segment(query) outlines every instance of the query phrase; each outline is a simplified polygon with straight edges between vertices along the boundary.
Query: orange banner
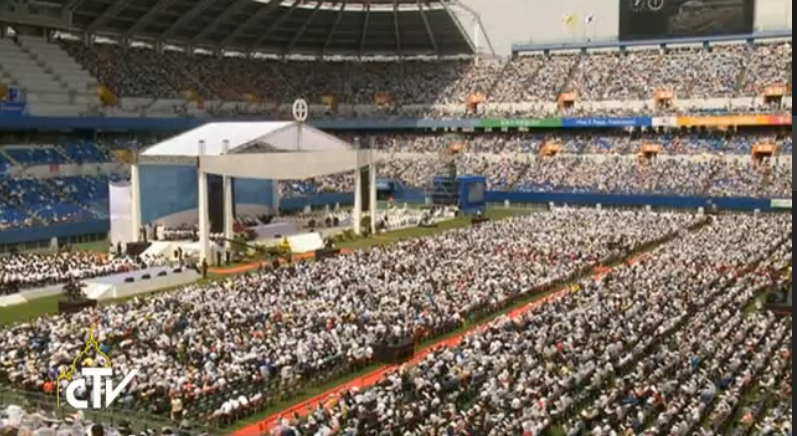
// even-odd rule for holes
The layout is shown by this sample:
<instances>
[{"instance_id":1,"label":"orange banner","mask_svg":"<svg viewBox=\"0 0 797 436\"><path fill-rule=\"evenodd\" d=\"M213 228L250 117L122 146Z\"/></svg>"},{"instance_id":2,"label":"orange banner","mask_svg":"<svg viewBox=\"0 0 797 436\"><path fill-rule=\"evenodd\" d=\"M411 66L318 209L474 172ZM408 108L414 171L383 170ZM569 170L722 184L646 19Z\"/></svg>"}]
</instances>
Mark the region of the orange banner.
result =
<instances>
[{"instance_id":1,"label":"orange banner","mask_svg":"<svg viewBox=\"0 0 797 436\"><path fill-rule=\"evenodd\" d=\"M657 91L656 94L656 99L659 100L672 100L674 97L674 91L663 90L661 91Z\"/></svg>"},{"instance_id":2,"label":"orange banner","mask_svg":"<svg viewBox=\"0 0 797 436\"><path fill-rule=\"evenodd\" d=\"M774 154L776 151L776 146L773 144L757 144L753 146L753 154Z\"/></svg>"},{"instance_id":3,"label":"orange banner","mask_svg":"<svg viewBox=\"0 0 797 436\"><path fill-rule=\"evenodd\" d=\"M566 92L568 93L562 93L559 98L560 103L561 102L574 102L576 99L576 94L571 92Z\"/></svg>"},{"instance_id":4,"label":"orange banner","mask_svg":"<svg viewBox=\"0 0 797 436\"><path fill-rule=\"evenodd\" d=\"M377 93L375 96L375 102L377 106L385 106L390 104L393 102L393 98L392 94L388 93Z\"/></svg>"},{"instance_id":5,"label":"orange banner","mask_svg":"<svg viewBox=\"0 0 797 436\"><path fill-rule=\"evenodd\" d=\"M739 126L746 126L769 125L771 117L766 115L755 115L751 116L739 115L732 115L730 116L717 116L695 117L678 117L678 126L685 127L716 127Z\"/></svg>"},{"instance_id":6,"label":"orange banner","mask_svg":"<svg viewBox=\"0 0 797 436\"><path fill-rule=\"evenodd\" d=\"M641 150L644 153L657 153L661 152L662 148L660 144L658 144L647 143L642 145Z\"/></svg>"},{"instance_id":7,"label":"orange banner","mask_svg":"<svg viewBox=\"0 0 797 436\"><path fill-rule=\"evenodd\" d=\"M782 97L786 95L787 89L786 85L779 84L775 85L767 86L765 90L765 97Z\"/></svg>"}]
</instances>

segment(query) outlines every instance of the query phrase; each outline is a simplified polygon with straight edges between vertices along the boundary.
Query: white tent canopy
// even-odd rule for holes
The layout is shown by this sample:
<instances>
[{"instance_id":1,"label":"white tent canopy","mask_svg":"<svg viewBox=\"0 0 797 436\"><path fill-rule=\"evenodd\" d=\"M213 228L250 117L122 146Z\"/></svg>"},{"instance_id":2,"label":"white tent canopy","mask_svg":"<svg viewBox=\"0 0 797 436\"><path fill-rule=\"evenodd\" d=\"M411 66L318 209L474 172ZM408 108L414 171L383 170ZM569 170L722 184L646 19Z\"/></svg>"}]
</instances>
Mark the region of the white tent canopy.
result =
<instances>
[{"instance_id":1,"label":"white tent canopy","mask_svg":"<svg viewBox=\"0 0 797 436\"><path fill-rule=\"evenodd\" d=\"M306 124L295 122L212 122L201 126L151 146L143 152L141 156L158 157L170 156L175 157L217 156L229 153L239 153L256 144L262 146L261 151L294 152L346 150L355 149L351 145L342 140ZM225 140L229 142L229 150L225 152L224 147ZM204 142L204 150L200 151L199 142Z\"/></svg>"},{"instance_id":2,"label":"white tent canopy","mask_svg":"<svg viewBox=\"0 0 797 436\"><path fill-rule=\"evenodd\" d=\"M231 179L235 177L280 180L303 179L358 170L367 165L369 169L369 191L371 215L376 216L376 174L375 165L384 155L372 150L360 150L344 141L301 122L216 122L209 123L156 144L142 152L131 169L131 187L133 192L132 219L133 240L137 241L142 222L140 197L139 164L176 165L192 164L198 166L198 212L199 216L200 256L212 263L208 242L209 238L207 184L207 174L224 175L225 239L232 239L232 198ZM361 177L355 177L354 232L360 234L360 211L362 203ZM375 220L371 220L372 232L375 231Z\"/></svg>"}]
</instances>

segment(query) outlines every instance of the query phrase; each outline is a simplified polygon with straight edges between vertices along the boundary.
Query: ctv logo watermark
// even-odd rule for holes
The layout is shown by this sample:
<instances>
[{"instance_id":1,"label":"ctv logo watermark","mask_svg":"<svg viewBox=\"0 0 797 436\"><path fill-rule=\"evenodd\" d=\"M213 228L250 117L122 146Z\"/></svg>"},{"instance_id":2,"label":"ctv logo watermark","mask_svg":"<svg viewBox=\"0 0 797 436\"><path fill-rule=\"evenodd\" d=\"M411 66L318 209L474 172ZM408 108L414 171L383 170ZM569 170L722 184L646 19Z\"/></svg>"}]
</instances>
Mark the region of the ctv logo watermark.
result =
<instances>
[{"instance_id":1,"label":"ctv logo watermark","mask_svg":"<svg viewBox=\"0 0 797 436\"><path fill-rule=\"evenodd\" d=\"M58 378L57 399L57 407L61 408L61 400L62 380L70 382L66 385L65 394L67 404L78 410L109 408L130 383L139 371L135 368L126 374L120 384L114 385L112 363L109 357L101 351L97 343L92 329L84 350L74 359L69 370L63 370ZM100 367L83 367L80 371L82 378L74 380L76 366L80 359L87 355L92 347L96 351L96 360L103 359L105 364ZM81 392L87 392L87 379L92 379L92 389L90 399L78 399L76 393ZM102 397L103 385L105 393L104 403Z\"/></svg>"}]
</instances>

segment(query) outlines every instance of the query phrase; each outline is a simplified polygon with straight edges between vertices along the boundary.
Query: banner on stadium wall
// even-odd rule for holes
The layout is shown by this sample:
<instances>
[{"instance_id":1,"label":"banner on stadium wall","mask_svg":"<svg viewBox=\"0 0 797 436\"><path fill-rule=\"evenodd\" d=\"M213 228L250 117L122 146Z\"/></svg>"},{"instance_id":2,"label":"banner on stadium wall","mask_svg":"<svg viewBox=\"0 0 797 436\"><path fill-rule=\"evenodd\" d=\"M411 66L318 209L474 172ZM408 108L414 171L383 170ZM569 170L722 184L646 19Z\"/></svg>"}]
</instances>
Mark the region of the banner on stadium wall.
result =
<instances>
[{"instance_id":1,"label":"banner on stadium wall","mask_svg":"<svg viewBox=\"0 0 797 436\"><path fill-rule=\"evenodd\" d=\"M712 127L735 126L757 126L770 125L770 121L775 118L780 118L780 116L756 115L730 115L728 116L709 116L687 117L678 117L678 126L685 127Z\"/></svg>"},{"instance_id":2,"label":"banner on stadium wall","mask_svg":"<svg viewBox=\"0 0 797 436\"><path fill-rule=\"evenodd\" d=\"M783 126L791 126L793 123L793 117L788 115L769 115L768 125Z\"/></svg>"},{"instance_id":3,"label":"banner on stadium wall","mask_svg":"<svg viewBox=\"0 0 797 436\"><path fill-rule=\"evenodd\" d=\"M677 117L653 117L651 120L651 127L664 127L673 128L678 127L678 121Z\"/></svg>"},{"instance_id":4,"label":"banner on stadium wall","mask_svg":"<svg viewBox=\"0 0 797 436\"><path fill-rule=\"evenodd\" d=\"M652 127L652 118L648 117L636 117L624 118L565 118L561 120L563 128L581 128L604 127Z\"/></svg>"},{"instance_id":5,"label":"banner on stadium wall","mask_svg":"<svg viewBox=\"0 0 797 436\"><path fill-rule=\"evenodd\" d=\"M525 119L488 119L490 118L480 120L478 127L485 128L555 128L562 127L562 120L557 118Z\"/></svg>"},{"instance_id":6,"label":"banner on stadium wall","mask_svg":"<svg viewBox=\"0 0 797 436\"><path fill-rule=\"evenodd\" d=\"M4 102L0 104L0 118L10 118L19 117L23 116L27 114L27 105L23 102Z\"/></svg>"},{"instance_id":7,"label":"banner on stadium wall","mask_svg":"<svg viewBox=\"0 0 797 436\"><path fill-rule=\"evenodd\" d=\"M771 202L771 207L774 209L792 209L792 199L772 199Z\"/></svg>"}]
</instances>

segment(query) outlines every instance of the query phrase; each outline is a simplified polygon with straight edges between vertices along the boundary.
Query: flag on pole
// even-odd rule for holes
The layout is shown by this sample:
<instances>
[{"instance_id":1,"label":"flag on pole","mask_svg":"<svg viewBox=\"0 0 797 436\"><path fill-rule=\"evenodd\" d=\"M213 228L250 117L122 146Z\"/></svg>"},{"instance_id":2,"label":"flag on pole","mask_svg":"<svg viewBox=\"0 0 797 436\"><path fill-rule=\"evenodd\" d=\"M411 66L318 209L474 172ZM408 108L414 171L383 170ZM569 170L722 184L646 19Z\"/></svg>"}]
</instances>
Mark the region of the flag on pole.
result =
<instances>
[{"instance_id":1,"label":"flag on pole","mask_svg":"<svg viewBox=\"0 0 797 436\"><path fill-rule=\"evenodd\" d=\"M576 19L575 15L571 14L565 14L563 18L563 22L568 29L570 33L574 33L576 23Z\"/></svg>"}]
</instances>

